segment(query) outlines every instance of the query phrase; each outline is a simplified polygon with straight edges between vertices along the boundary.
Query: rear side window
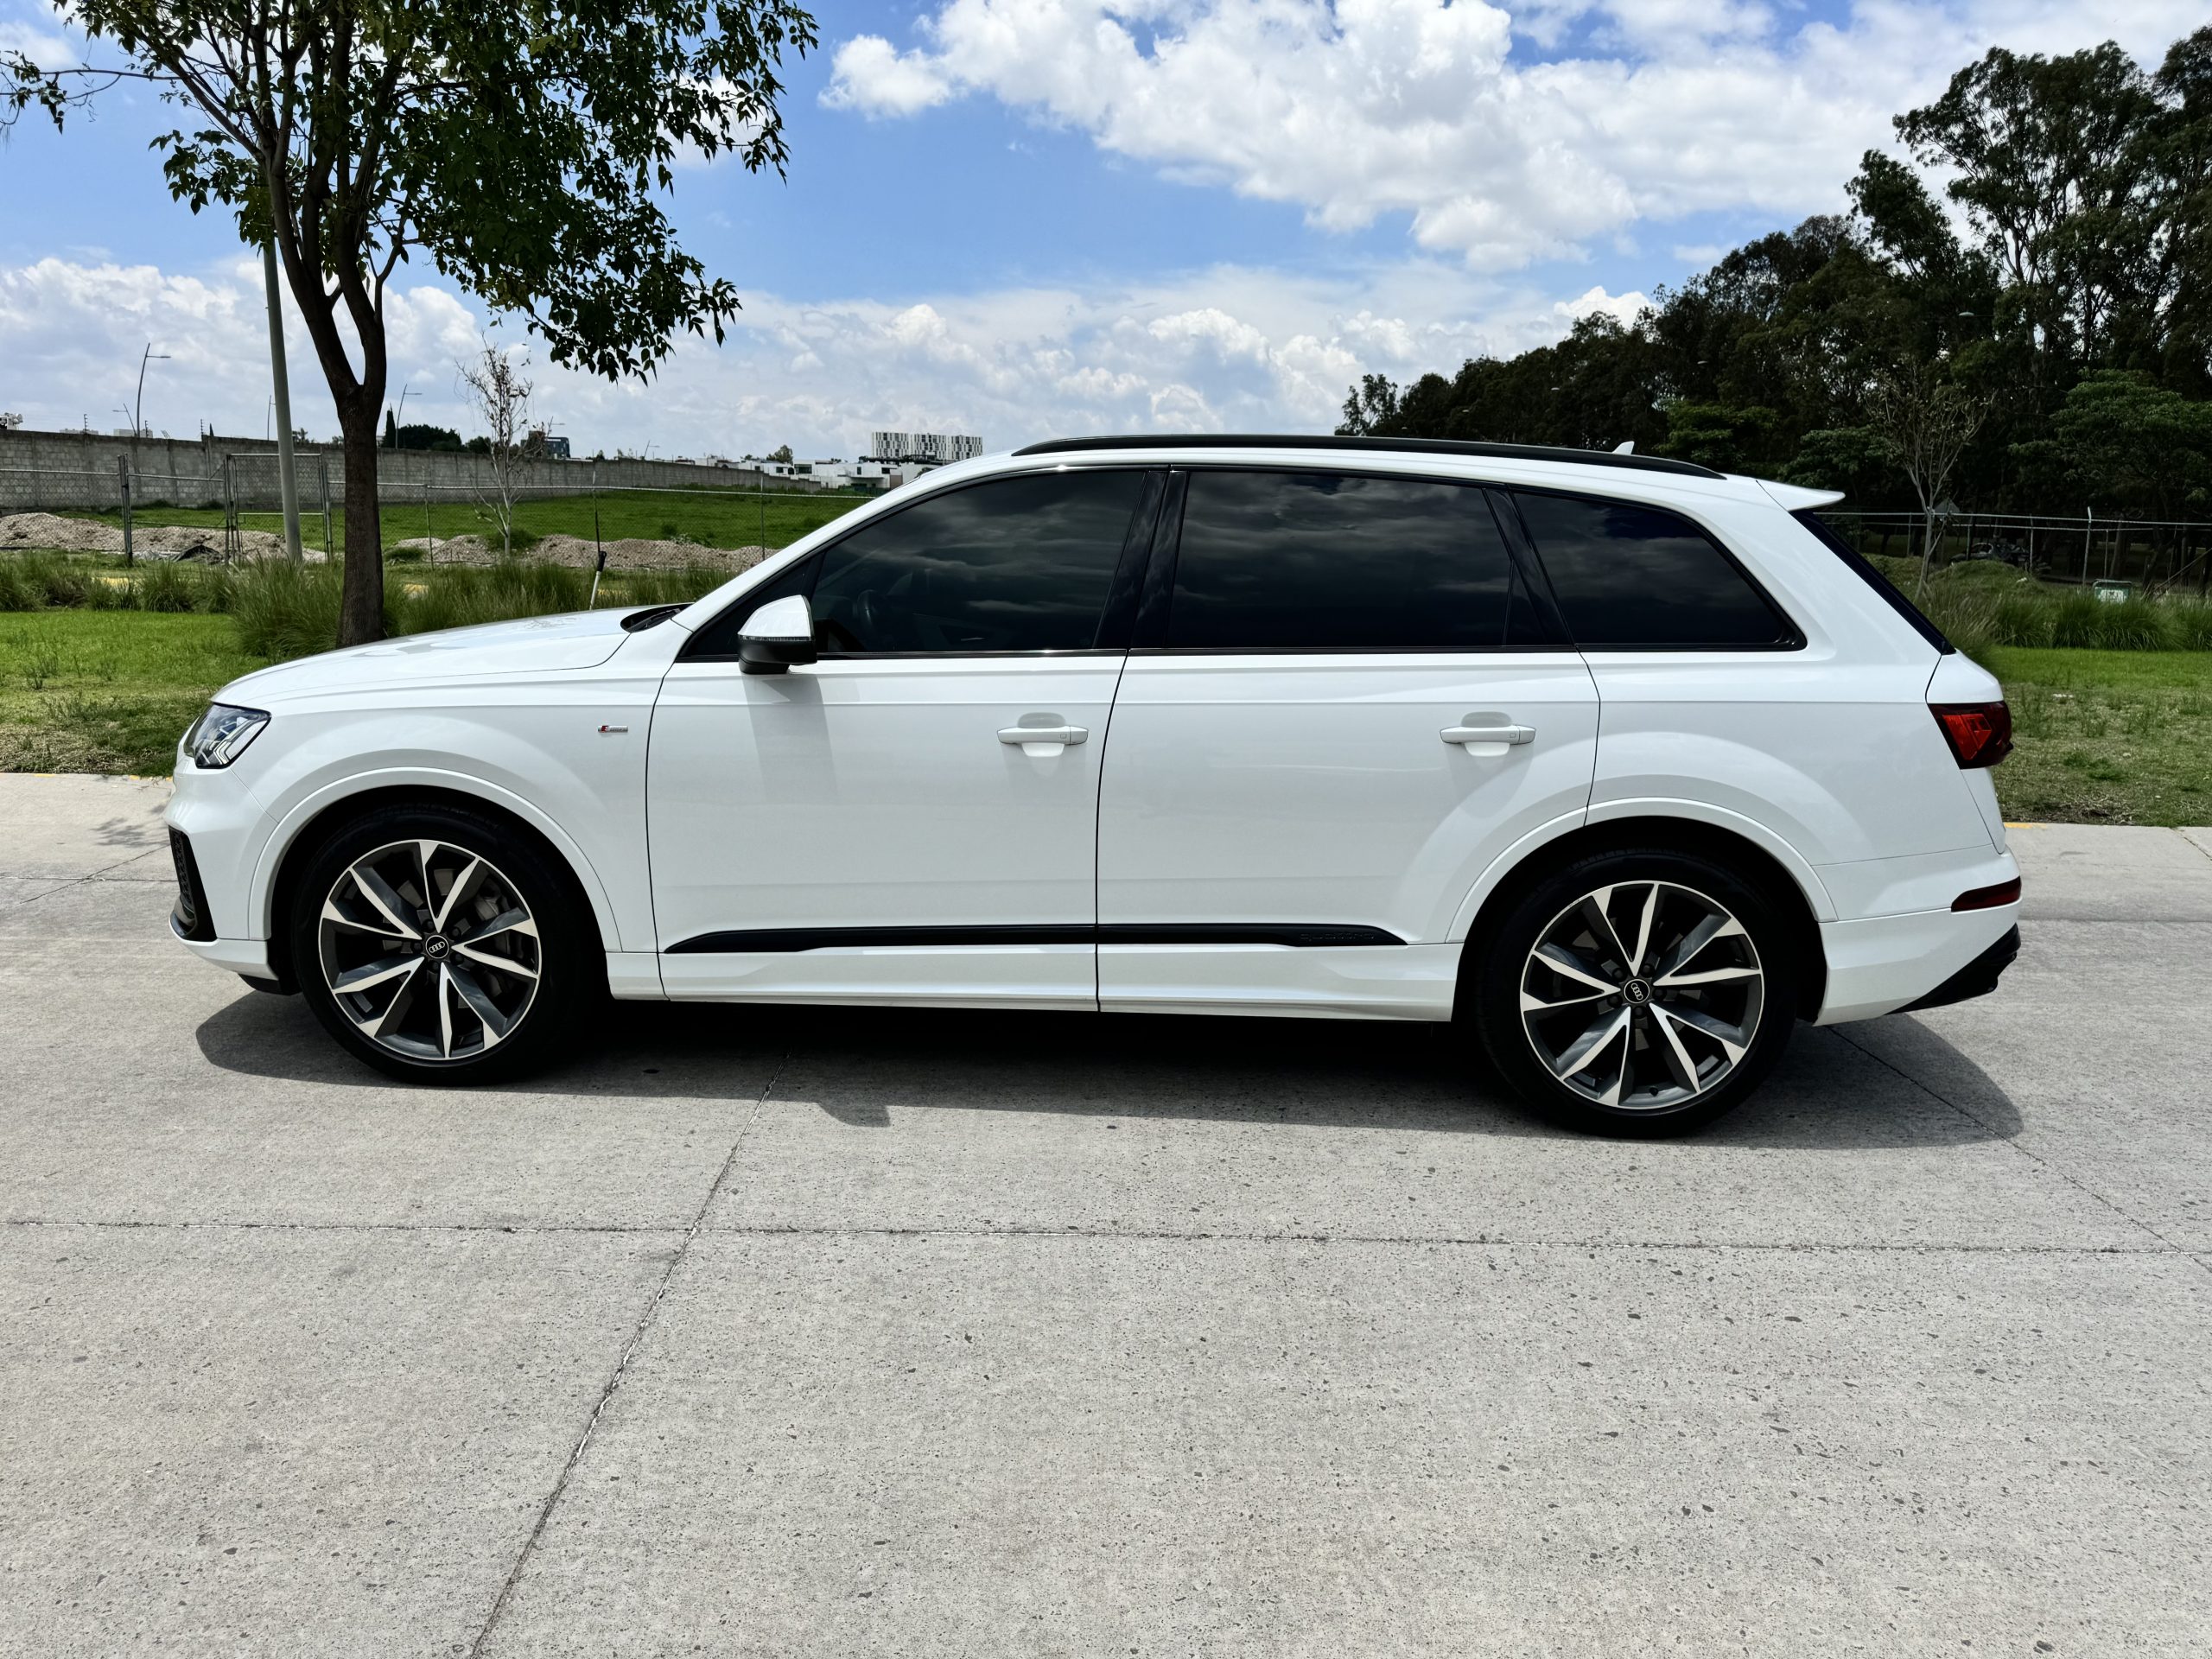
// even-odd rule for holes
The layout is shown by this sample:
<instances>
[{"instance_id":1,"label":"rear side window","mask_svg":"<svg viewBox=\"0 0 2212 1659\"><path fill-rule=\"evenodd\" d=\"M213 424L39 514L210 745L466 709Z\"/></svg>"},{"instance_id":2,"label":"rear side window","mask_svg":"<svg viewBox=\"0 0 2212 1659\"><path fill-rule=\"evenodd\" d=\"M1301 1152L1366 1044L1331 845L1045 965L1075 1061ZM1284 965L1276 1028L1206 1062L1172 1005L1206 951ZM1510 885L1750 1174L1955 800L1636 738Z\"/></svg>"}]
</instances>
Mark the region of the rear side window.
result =
<instances>
[{"instance_id":1,"label":"rear side window","mask_svg":"<svg viewBox=\"0 0 2212 1659\"><path fill-rule=\"evenodd\" d=\"M959 653L1089 649L1094 645L1146 476L1140 470L1082 470L996 480L949 492L874 521L832 545L821 555L810 600L821 649L835 653Z\"/></svg>"},{"instance_id":2,"label":"rear side window","mask_svg":"<svg viewBox=\"0 0 2212 1659\"><path fill-rule=\"evenodd\" d=\"M1796 632L1705 531L1681 515L1641 504L1517 491L1514 497L1577 646L1594 648L1773 648L1799 644Z\"/></svg>"},{"instance_id":3,"label":"rear side window","mask_svg":"<svg viewBox=\"0 0 2212 1659\"><path fill-rule=\"evenodd\" d=\"M1793 518L1812 533L1917 632L1925 641L1944 654L1953 654L1956 648L1898 588L1847 542L1815 512L1807 509L1793 513Z\"/></svg>"},{"instance_id":4,"label":"rear side window","mask_svg":"<svg viewBox=\"0 0 2212 1659\"><path fill-rule=\"evenodd\" d=\"M1478 487L1433 481L1325 473L1197 470L1189 474L1167 624L1168 647L1187 649L1491 652L1518 640L1535 620L1484 493Z\"/></svg>"}]
</instances>

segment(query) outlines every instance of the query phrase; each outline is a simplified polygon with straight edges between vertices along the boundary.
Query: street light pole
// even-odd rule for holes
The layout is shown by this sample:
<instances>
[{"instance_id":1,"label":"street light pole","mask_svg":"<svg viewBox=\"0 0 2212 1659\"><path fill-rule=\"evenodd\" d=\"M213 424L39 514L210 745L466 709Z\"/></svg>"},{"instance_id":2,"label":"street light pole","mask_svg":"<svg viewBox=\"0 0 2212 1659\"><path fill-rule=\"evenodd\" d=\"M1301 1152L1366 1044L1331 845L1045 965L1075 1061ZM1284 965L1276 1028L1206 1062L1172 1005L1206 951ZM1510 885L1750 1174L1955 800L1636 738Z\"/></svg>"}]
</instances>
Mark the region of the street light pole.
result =
<instances>
[{"instance_id":1,"label":"street light pole","mask_svg":"<svg viewBox=\"0 0 2212 1659\"><path fill-rule=\"evenodd\" d=\"M142 358L142 367L138 380L132 416L133 425L132 433L134 443L143 429L143 391L147 365L150 360L170 360L170 354L153 354L149 341Z\"/></svg>"},{"instance_id":2,"label":"street light pole","mask_svg":"<svg viewBox=\"0 0 2212 1659\"><path fill-rule=\"evenodd\" d=\"M295 563L303 563L299 518L292 419L289 408L288 376L276 249L273 236L263 246L267 311L270 343L274 403L277 426L280 491L286 555Z\"/></svg>"}]
</instances>

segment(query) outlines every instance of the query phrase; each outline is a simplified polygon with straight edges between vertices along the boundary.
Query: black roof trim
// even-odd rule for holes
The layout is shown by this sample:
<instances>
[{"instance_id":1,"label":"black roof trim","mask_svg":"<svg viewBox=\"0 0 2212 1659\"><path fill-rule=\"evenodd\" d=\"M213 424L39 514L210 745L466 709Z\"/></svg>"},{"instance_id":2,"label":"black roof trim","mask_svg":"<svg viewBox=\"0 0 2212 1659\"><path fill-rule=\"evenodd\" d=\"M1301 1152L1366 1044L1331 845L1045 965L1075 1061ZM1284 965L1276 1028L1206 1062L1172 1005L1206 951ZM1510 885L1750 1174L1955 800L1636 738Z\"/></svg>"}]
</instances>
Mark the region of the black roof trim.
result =
<instances>
[{"instance_id":1,"label":"black roof trim","mask_svg":"<svg viewBox=\"0 0 2212 1659\"><path fill-rule=\"evenodd\" d=\"M1141 448L1305 448L1382 453L1413 453L1595 466L1719 480L1726 475L1695 463L1660 457L1560 447L1429 439L1294 435L1240 434L1202 435L1188 434L1155 436L1100 436L1052 440L1027 445L1014 452L1018 456Z\"/></svg>"}]
</instances>

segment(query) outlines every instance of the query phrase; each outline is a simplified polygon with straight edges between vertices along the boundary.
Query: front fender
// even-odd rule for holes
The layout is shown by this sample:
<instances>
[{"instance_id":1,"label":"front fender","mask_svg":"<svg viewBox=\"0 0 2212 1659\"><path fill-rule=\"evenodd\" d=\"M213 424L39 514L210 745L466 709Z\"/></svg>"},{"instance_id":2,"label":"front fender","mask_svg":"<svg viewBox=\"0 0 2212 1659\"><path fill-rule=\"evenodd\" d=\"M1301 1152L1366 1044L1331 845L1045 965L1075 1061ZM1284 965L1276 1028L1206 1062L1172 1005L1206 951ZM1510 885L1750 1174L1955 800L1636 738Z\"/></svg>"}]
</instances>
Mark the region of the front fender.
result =
<instances>
[{"instance_id":1,"label":"front fender","mask_svg":"<svg viewBox=\"0 0 2212 1659\"><path fill-rule=\"evenodd\" d=\"M290 737L250 785L272 827L259 851L248 887L245 912L264 938L273 932L277 874L304 828L325 811L354 796L412 787L452 791L504 809L539 831L568 863L588 897L607 950L651 952L656 946L645 848L645 761L653 687L651 683L547 684L540 681L504 702L487 697L481 706L281 712L275 725Z\"/></svg>"}]
</instances>

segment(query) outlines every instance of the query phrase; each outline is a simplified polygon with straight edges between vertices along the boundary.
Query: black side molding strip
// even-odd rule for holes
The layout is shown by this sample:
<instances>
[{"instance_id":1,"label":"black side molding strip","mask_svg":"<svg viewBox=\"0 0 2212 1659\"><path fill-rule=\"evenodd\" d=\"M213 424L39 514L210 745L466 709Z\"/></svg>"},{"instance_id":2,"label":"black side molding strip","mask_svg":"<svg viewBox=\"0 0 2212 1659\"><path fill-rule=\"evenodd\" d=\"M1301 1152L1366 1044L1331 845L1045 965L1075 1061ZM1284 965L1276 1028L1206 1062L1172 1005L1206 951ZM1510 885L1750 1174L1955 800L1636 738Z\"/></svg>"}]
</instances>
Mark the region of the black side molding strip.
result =
<instances>
[{"instance_id":1,"label":"black side molding strip","mask_svg":"<svg viewBox=\"0 0 2212 1659\"><path fill-rule=\"evenodd\" d=\"M725 931L698 936L668 947L668 954L794 953L823 949L1072 944L1265 944L1294 947L1395 946L1408 942L1386 930L1367 926L1319 924L1249 925L1124 925L1052 926L1031 925L785 929Z\"/></svg>"},{"instance_id":2,"label":"black side molding strip","mask_svg":"<svg viewBox=\"0 0 2212 1659\"><path fill-rule=\"evenodd\" d=\"M1253 925L1194 925L1121 924L1100 925L1095 931L1101 944L1252 944L1300 947L1397 946L1408 942L1386 930L1362 925L1314 924Z\"/></svg>"}]
</instances>

